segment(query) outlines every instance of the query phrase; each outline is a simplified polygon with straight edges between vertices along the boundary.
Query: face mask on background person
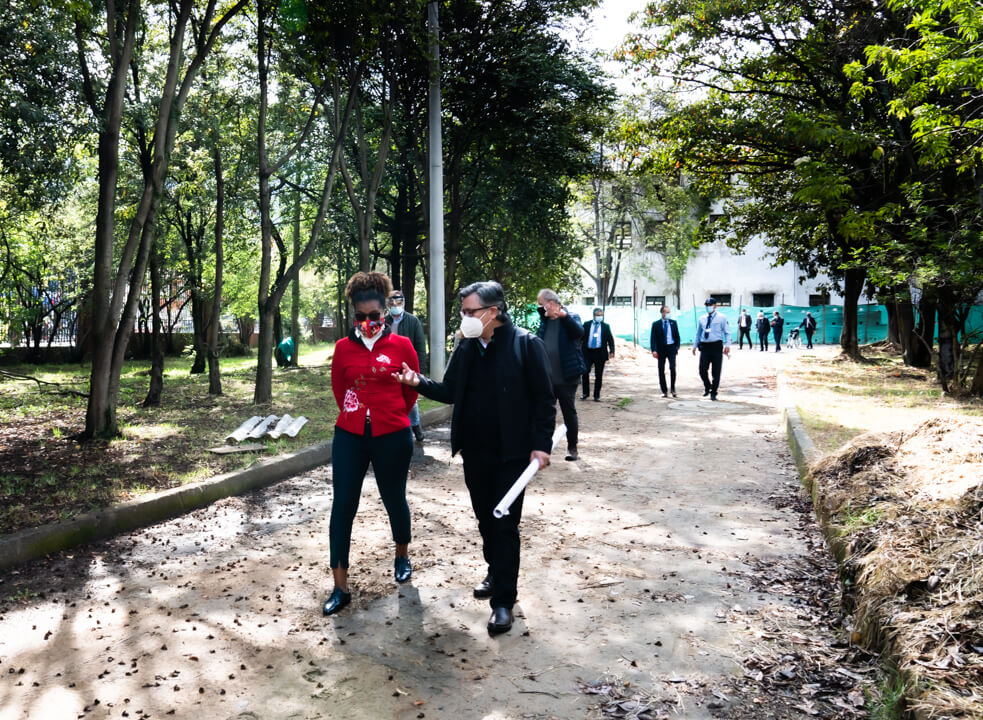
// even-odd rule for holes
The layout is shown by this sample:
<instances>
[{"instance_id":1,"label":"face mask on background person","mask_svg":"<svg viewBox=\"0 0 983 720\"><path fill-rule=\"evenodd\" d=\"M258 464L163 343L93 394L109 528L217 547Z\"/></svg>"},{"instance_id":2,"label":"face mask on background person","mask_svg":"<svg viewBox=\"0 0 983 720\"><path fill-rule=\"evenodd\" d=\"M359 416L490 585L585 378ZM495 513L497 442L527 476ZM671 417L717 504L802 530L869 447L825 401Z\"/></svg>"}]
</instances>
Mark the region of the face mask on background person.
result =
<instances>
[{"instance_id":1,"label":"face mask on background person","mask_svg":"<svg viewBox=\"0 0 983 720\"><path fill-rule=\"evenodd\" d=\"M402 315L404 311L403 305L392 305L390 308L390 312L394 317L398 317Z\"/></svg>"},{"instance_id":2,"label":"face mask on background person","mask_svg":"<svg viewBox=\"0 0 983 720\"><path fill-rule=\"evenodd\" d=\"M601 322L603 319L603 314L596 314L593 316L595 322Z\"/></svg>"}]
</instances>

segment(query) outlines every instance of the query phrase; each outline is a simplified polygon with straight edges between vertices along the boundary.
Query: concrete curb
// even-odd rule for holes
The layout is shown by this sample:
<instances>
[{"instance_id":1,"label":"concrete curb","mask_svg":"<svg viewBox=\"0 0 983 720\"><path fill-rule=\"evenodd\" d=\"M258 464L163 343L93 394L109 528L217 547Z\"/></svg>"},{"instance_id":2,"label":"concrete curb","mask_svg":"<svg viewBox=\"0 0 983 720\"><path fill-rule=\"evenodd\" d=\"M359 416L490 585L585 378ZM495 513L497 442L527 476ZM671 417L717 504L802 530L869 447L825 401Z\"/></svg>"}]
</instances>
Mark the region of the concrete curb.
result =
<instances>
[{"instance_id":1,"label":"concrete curb","mask_svg":"<svg viewBox=\"0 0 983 720\"><path fill-rule=\"evenodd\" d=\"M800 479L805 480L811 464L819 458L820 454L808 433L794 404L791 400L784 376L779 368L777 375L778 394L782 424L785 430L789 445L800 475Z\"/></svg>"},{"instance_id":2,"label":"concrete curb","mask_svg":"<svg viewBox=\"0 0 983 720\"><path fill-rule=\"evenodd\" d=\"M220 499L258 489L331 462L331 441L326 441L294 452L259 461L250 467L198 482L156 493L81 515L69 521L49 524L0 537L0 572L45 555L157 523L208 505ZM450 419L453 407L446 406L422 413L421 425L428 426Z\"/></svg>"}]
</instances>

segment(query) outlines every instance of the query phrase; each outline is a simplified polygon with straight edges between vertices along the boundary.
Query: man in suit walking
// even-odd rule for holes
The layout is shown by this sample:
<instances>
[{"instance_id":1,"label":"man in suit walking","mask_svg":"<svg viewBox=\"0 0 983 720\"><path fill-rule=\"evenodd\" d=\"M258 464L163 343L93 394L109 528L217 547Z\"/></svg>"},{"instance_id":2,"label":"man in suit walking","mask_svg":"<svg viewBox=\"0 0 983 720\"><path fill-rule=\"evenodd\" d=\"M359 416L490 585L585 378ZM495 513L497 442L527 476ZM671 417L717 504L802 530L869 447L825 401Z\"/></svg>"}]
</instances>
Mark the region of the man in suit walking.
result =
<instances>
[{"instance_id":1,"label":"man in suit walking","mask_svg":"<svg viewBox=\"0 0 983 720\"><path fill-rule=\"evenodd\" d=\"M773 318L770 322L773 332L774 339L776 347L775 351L780 353L781 347L781 342L785 320L780 315L779 311L775 310L773 314Z\"/></svg>"},{"instance_id":2,"label":"man in suit walking","mask_svg":"<svg viewBox=\"0 0 983 720\"><path fill-rule=\"evenodd\" d=\"M599 401L604 366L607 360L614 357L615 351L613 336L609 325L603 322L603 308L593 308L593 320L584 323L584 334L582 340L582 347L587 368L582 377L582 384L583 392L581 399L586 400L590 393L590 371L592 364L595 372L594 401Z\"/></svg>"},{"instance_id":3,"label":"man in suit walking","mask_svg":"<svg viewBox=\"0 0 983 720\"><path fill-rule=\"evenodd\" d=\"M699 365L699 373L705 389L704 397L708 395L712 401L716 401L719 387L724 355L730 355L730 334L727 319L722 313L717 312L715 298L708 298L705 303L708 312L698 321L693 353L700 352ZM712 380L709 372L712 368Z\"/></svg>"},{"instance_id":4,"label":"man in suit walking","mask_svg":"<svg viewBox=\"0 0 983 720\"><path fill-rule=\"evenodd\" d=\"M676 356L681 345L677 322L670 318L671 310L670 306L661 306L661 319L652 323L650 334L650 346L653 357L658 360L658 371L662 397L667 397L667 390L672 393L673 398L678 397L675 390L676 372ZM667 389L665 372L665 365L668 360L670 371L670 382Z\"/></svg>"},{"instance_id":5,"label":"man in suit walking","mask_svg":"<svg viewBox=\"0 0 983 720\"><path fill-rule=\"evenodd\" d=\"M750 316L746 310L742 308L737 323L739 334L739 349L743 349L743 344L745 336L749 345L749 349L753 349L753 344L751 338L751 333L752 321Z\"/></svg>"},{"instance_id":6,"label":"man in suit walking","mask_svg":"<svg viewBox=\"0 0 983 720\"><path fill-rule=\"evenodd\" d=\"M759 311L756 322L756 328L759 339L759 351L768 351L768 339L771 329L768 319L765 317L763 312Z\"/></svg>"},{"instance_id":7,"label":"man in suit walking","mask_svg":"<svg viewBox=\"0 0 983 720\"><path fill-rule=\"evenodd\" d=\"M809 311L807 311L805 317L798 326L803 328L807 339L807 349L813 349L812 339L818 324Z\"/></svg>"}]
</instances>

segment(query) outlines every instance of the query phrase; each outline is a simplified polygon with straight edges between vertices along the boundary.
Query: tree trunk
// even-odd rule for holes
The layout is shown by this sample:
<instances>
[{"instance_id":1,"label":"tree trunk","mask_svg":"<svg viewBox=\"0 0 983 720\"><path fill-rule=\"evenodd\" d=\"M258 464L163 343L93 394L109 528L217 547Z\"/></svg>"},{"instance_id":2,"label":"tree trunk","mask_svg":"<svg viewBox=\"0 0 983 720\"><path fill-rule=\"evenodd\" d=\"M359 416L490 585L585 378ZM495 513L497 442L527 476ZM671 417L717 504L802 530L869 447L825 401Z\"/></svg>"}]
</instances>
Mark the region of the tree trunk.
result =
<instances>
[{"instance_id":1,"label":"tree trunk","mask_svg":"<svg viewBox=\"0 0 983 720\"><path fill-rule=\"evenodd\" d=\"M139 7L137 0L129 0L126 6L126 17L122 40L115 36L110 48L116 50L115 56L110 58L112 68L103 104L97 105L94 87L88 79L82 25L77 21L77 34L80 58L83 65L84 88L90 105L100 128L98 144L98 191L91 314L92 361L84 438L112 437L118 434L115 411L109 395L112 349L111 336L116 332L110 310L115 227L115 206L119 169L119 144L128 69L132 58ZM113 6L107 7L107 27L114 33L119 26L118 19L111 10Z\"/></svg>"},{"instance_id":2,"label":"tree trunk","mask_svg":"<svg viewBox=\"0 0 983 720\"><path fill-rule=\"evenodd\" d=\"M257 367L254 395L254 404L269 404L272 400L273 321L289 282L298 277L300 270L314 253L321 234L333 192L334 182L340 166L343 146L356 98L356 91L365 67L363 60L351 73L348 97L340 122L334 123L338 130L333 140L333 150L322 190L321 201L305 247L274 283L270 283L274 229L272 219L272 195L270 179L304 143L310 131L320 105L320 91L317 92L306 126L292 147L276 163L270 160L266 144L266 129L268 109L269 48L266 25L270 11L264 0L257 2L257 71L259 82L259 98L257 120L257 137L259 200L261 224L261 262L258 293L259 329Z\"/></svg>"},{"instance_id":3,"label":"tree trunk","mask_svg":"<svg viewBox=\"0 0 983 720\"><path fill-rule=\"evenodd\" d=\"M910 365L914 367L925 368L931 367L932 361L932 350L934 346L936 306L934 299L929 299L923 296L919 306L918 320L913 332L911 347L911 360Z\"/></svg>"},{"instance_id":4,"label":"tree trunk","mask_svg":"<svg viewBox=\"0 0 983 720\"><path fill-rule=\"evenodd\" d=\"M953 381L959 368L959 344L955 303L950 291L940 287L937 310L938 314L938 352L937 375L945 392L951 392L957 389Z\"/></svg>"},{"instance_id":5,"label":"tree trunk","mask_svg":"<svg viewBox=\"0 0 983 720\"><path fill-rule=\"evenodd\" d=\"M301 341L300 314L300 279L298 274L291 284L292 293L291 304L291 311L290 334L294 342L294 355L290 362L291 366L299 366L299 353ZM300 195L298 191L295 195L293 226L293 239L292 258L296 261L300 254L300 233L301 211Z\"/></svg>"},{"instance_id":6,"label":"tree trunk","mask_svg":"<svg viewBox=\"0 0 983 720\"><path fill-rule=\"evenodd\" d=\"M979 397L983 397L983 342L976 349L974 353L976 364L976 370L971 384L970 393L974 396Z\"/></svg>"},{"instance_id":7,"label":"tree trunk","mask_svg":"<svg viewBox=\"0 0 983 720\"><path fill-rule=\"evenodd\" d=\"M157 406L161 403L165 356L162 323L160 315L162 290L158 255L155 241L149 259L151 282L152 333L151 338L151 368L148 392L142 404L145 407Z\"/></svg>"},{"instance_id":8,"label":"tree trunk","mask_svg":"<svg viewBox=\"0 0 983 720\"><path fill-rule=\"evenodd\" d=\"M221 152L216 136L214 151L213 149L216 191L215 224L214 228L215 244L215 284L213 294L208 347L209 395L222 395L222 388L218 351L221 326L221 313L223 288L224 254L223 246L224 234L224 181Z\"/></svg>"},{"instance_id":9,"label":"tree trunk","mask_svg":"<svg viewBox=\"0 0 983 720\"><path fill-rule=\"evenodd\" d=\"M194 359L190 371L191 375L204 373L206 366L207 345L206 332L207 320L205 316L205 302L201 290L200 284L202 280L200 273L194 273L197 277L192 281L199 286L192 288L192 337L194 352Z\"/></svg>"},{"instance_id":10,"label":"tree trunk","mask_svg":"<svg viewBox=\"0 0 983 720\"><path fill-rule=\"evenodd\" d=\"M92 84L84 58L86 50L81 23L76 28L86 96L102 128L100 135L100 165L94 282L95 348L84 437L113 436L118 434L116 414L120 377L142 287L162 190L175 140L181 111L196 76L225 23L245 6L247 0L242 0L230 8L209 28L216 0L210 0L204 14L207 19L196 38L196 53L179 84L186 33L194 0L179 0L172 18L169 55L153 130L153 146L149 167L144 166L144 187L119 257L115 280L111 276L115 234L112 221L115 205L120 126L139 10L138 0L130 0L122 52L115 36L111 38L111 64L106 103L102 108L97 107ZM115 4L107 4L107 27L113 29L121 25L113 16Z\"/></svg>"},{"instance_id":11,"label":"tree trunk","mask_svg":"<svg viewBox=\"0 0 983 720\"><path fill-rule=\"evenodd\" d=\"M896 295L892 295L891 301L885 303L885 309L887 313L888 319L887 342L896 349L902 349L902 342L899 330L899 302L896 297Z\"/></svg>"},{"instance_id":12,"label":"tree trunk","mask_svg":"<svg viewBox=\"0 0 983 720\"><path fill-rule=\"evenodd\" d=\"M866 272L861 268L850 268L845 271L844 288L843 325L840 340L842 352L854 360L859 361L863 359L859 349L858 330L858 302L864 283Z\"/></svg>"}]
</instances>

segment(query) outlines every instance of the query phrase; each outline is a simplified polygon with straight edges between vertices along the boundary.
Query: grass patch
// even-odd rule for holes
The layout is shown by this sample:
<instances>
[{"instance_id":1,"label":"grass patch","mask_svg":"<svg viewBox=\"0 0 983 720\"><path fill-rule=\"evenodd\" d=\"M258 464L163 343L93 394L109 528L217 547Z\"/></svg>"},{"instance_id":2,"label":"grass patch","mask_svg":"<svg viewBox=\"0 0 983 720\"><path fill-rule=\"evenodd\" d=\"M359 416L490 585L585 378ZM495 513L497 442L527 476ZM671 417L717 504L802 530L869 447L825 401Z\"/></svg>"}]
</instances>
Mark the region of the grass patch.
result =
<instances>
[{"instance_id":1,"label":"grass patch","mask_svg":"<svg viewBox=\"0 0 983 720\"><path fill-rule=\"evenodd\" d=\"M619 399L615 405L620 409L626 409L633 401L633 399L629 397L625 397Z\"/></svg>"},{"instance_id":2,"label":"grass patch","mask_svg":"<svg viewBox=\"0 0 983 720\"><path fill-rule=\"evenodd\" d=\"M983 403L977 400L944 397L932 370L906 367L898 353L882 346L867 346L862 349L867 363L855 363L835 355L836 348L830 347L814 354L790 354L786 357L783 372L807 430L821 453L831 452L863 432L908 429L932 417L949 417L956 418L983 417Z\"/></svg>"},{"instance_id":3,"label":"grass patch","mask_svg":"<svg viewBox=\"0 0 983 720\"><path fill-rule=\"evenodd\" d=\"M330 360L333 344L301 347L301 368L274 371L272 404L265 406L252 405L256 357L230 358L221 360L223 396L209 396L207 374L190 375L191 358L167 358L161 406L153 408L140 408L149 384L150 361L128 361L121 376L120 403L117 412L122 436L114 440L80 444L73 438L84 429L86 405L85 398L39 392L35 382L6 379L0 384L0 477L0 535L43 523L69 519L90 509L248 466L259 457L293 451L330 438L338 410L330 386ZM223 438L251 415L304 415L310 420L295 439L265 440L266 452L218 456L206 450L223 443ZM12 367L14 371L81 390L88 389L89 364Z\"/></svg>"}]
</instances>

